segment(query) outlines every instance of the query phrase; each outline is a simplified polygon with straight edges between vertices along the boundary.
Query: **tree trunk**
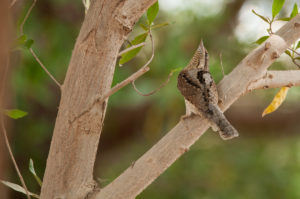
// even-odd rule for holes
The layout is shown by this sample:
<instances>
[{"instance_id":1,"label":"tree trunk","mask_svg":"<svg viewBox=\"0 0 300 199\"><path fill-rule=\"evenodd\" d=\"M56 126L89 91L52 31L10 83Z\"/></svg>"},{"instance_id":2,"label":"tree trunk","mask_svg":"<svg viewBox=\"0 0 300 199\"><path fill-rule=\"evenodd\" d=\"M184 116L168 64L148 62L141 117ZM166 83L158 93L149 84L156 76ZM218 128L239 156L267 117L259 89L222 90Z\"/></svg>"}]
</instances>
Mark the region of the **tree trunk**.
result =
<instances>
[{"instance_id":1,"label":"tree trunk","mask_svg":"<svg viewBox=\"0 0 300 199\"><path fill-rule=\"evenodd\" d=\"M93 0L84 21L75 45L65 80L61 90L61 99L52 140L42 187L41 199L65 198L80 199L87 197L90 193L94 192L96 185L93 179L93 169L101 131L106 110L107 100L100 104L95 104L92 109L81 116L82 111L87 108L96 96L102 95L110 89L117 57L119 49L133 26L148 7L156 1L154 0Z\"/></svg>"},{"instance_id":2,"label":"tree trunk","mask_svg":"<svg viewBox=\"0 0 300 199\"><path fill-rule=\"evenodd\" d=\"M5 92L6 89L5 89L4 85L7 85L8 75L8 68L7 61L9 58L9 44L11 36L10 21L9 5L7 0L1 0L0 3L0 28L1 26L0 33L0 96L0 111L2 112L3 109L6 104L5 102L7 101L8 97ZM0 179L6 179L7 177L6 173L8 160L7 159L7 150L5 150L5 143L3 137L0 140ZM8 190L6 186L0 186L0 194L1 198L8 198ZM0 116L0 120L2 120L3 115L1 112Z\"/></svg>"}]
</instances>

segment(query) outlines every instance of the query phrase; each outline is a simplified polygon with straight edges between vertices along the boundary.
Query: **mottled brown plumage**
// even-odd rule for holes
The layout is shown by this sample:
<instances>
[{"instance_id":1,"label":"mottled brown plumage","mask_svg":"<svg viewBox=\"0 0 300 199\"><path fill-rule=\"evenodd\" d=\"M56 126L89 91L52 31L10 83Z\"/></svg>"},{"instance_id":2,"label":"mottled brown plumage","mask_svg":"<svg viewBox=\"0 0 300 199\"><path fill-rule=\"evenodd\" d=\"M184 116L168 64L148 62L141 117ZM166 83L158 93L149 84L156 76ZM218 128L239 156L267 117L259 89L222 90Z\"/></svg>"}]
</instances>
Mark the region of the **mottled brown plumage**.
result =
<instances>
[{"instance_id":1,"label":"mottled brown plumage","mask_svg":"<svg viewBox=\"0 0 300 199\"><path fill-rule=\"evenodd\" d=\"M230 139L234 137L238 136L238 133L225 117L224 115L217 105L218 101L218 95L216 85L208 69L208 53L204 46L202 40L199 46L193 57L187 66L179 73L178 80L178 88L185 99L187 112L187 115L194 114L204 117L209 120L214 131L218 131L223 139Z\"/></svg>"}]
</instances>

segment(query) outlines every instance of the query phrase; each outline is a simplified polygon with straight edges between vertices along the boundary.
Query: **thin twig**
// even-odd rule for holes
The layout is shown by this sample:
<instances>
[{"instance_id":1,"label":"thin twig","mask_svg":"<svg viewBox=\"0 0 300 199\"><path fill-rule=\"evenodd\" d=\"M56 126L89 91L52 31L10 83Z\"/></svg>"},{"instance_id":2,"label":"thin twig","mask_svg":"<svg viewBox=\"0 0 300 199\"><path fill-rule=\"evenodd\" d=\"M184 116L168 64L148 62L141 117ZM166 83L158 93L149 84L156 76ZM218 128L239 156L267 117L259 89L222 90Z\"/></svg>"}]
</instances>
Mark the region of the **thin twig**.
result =
<instances>
[{"instance_id":1,"label":"thin twig","mask_svg":"<svg viewBox=\"0 0 300 199\"><path fill-rule=\"evenodd\" d=\"M138 94L142 96L149 96L159 91L159 90L167 85L169 81L173 74L173 72L171 71L168 76L165 82L162 83L159 87L152 91L146 94L144 94L138 90L135 84L135 80L133 81L132 82L133 87Z\"/></svg>"},{"instance_id":2,"label":"thin twig","mask_svg":"<svg viewBox=\"0 0 300 199\"><path fill-rule=\"evenodd\" d=\"M287 48L290 50L299 56L300 56L300 53L295 50L291 48Z\"/></svg>"},{"instance_id":3,"label":"thin twig","mask_svg":"<svg viewBox=\"0 0 300 199\"><path fill-rule=\"evenodd\" d=\"M47 69L42 63L38 57L34 52L32 48L29 49L29 50L35 59L39 64L42 68L53 81L61 88L61 85ZM31 12L37 1L38 0L33 0L33 2L27 12L20 26L20 32L22 36L24 33L24 25L28 18Z\"/></svg>"},{"instance_id":4,"label":"thin twig","mask_svg":"<svg viewBox=\"0 0 300 199\"><path fill-rule=\"evenodd\" d=\"M18 175L22 185L26 193L28 199L31 199L30 195L24 180L16 162L16 161L12 152L11 146L10 146L8 138L6 129L5 128L4 123L3 116L0 116L2 130L6 145L7 148L11 159ZM7 58L6 65L4 70L2 86L1 93L1 99L3 99L5 87L7 71L8 71L9 62L9 58Z\"/></svg>"},{"instance_id":5,"label":"thin twig","mask_svg":"<svg viewBox=\"0 0 300 199\"><path fill-rule=\"evenodd\" d=\"M222 59L222 51L220 54L220 60L221 66L223 77L225 77L224 69Z\"/></svg>"},{"instance_id":6,"label":"thin twig","mask_svg":"<svg viewBox=\"0 0 300 199\"><path fill-rule=\"evenodd\" d=\"M130 46L134 46L133 45L130 40L126 39L124 43L127 42Z\"/></svg>"},{"instance_id":7,"label":"thin twig","mask_svg":"<svg viewBox=\"0 0 300 199\"><path fill-rule=\"evenodd\" d=\"M122 88L128 84L141 76L145 73L151 69L148 67L144 67L142 68L123 81L119 83L112 88L107 92L105 94L95 98L95 99L91 104L90 106L89 106L85 109L73 119L69 122L71 123L75 121L75 120L79 118L83 115L90 111L96 103L101 103L107 98Z\"/></svg>"},{"instance_id":8,"label":"thin twig","mask_svg":"<svg viewBox=\"0 0 300 199\"><path fill-rule=\"evenodd\" d=\"M297 63L295 59L292 59L292 62L299 68L300 68L300 64Z\"/></svg>"},{"instance_id":9,"label":"thin twig","mask_svg":"<svg viewBox=\"0 0 300 199\"><path fill-rule=\"evenodd\" d=\"M9 8L13 7L17 0L13 0L10 5L9 7L11 7Z\"/></svg>"},{"instance_id":10,"label":"thin twig","mask_svg":"<svg viewBox=\"0 0 300 199\"><path fill-rule=\"evenodd\" d=\"M101 103L105 100L110 96L119 90L137 79L145 73L151 69L148 66L152 61L154 57L154 41L151 32L151 30L149 30L149 34L151 42L152 52L150 59L136 72L130 76L126 79L116 85L104 94L100 96L95 98L91 104L85 109L70 121L70 123L72 123L77 119L91 110L96 103Z\"/></svg>"},{"instance_id":11,"label":"thin twig","mask_svg":"<svg viewBox=\"0 0 300 199\"><path fill-rule=\"evenodd\" d=\"M24 34L23 27L24 29L24 25L28 18L32 10L35 5L37 0L33 0L33 2L27 12L20 26L20 32L22 36Z\"/></svg>"},{"instance_id":12,"label":"thin twig","mask_svg":"<svg viewBox=\"0 0 300 199\"><path fill-rule=\"evenodd\" d=\"M118 56L120 56L125 53L127 53L127 52L139 47L146 45L145 44L145 42L142 42L142 43L135 45L132 46L123 50L124 51L119 52Z\"/></svg>"},{"instance_id":13,"label":"thin twig","mask_svg":"<svg viewBox=\"0 0 300 199\"><path fill-rule=\"evenodd\" d=\"M61 88L61 85L53 76L47 69L40 60L34 52L32 48L29 49L29 50L35 59L40 65L42 68L53 81Z\"/></svg>"},{"instance_id":14,"label":"thin twig","mask_svg":"<svg viewBox=\"0 0 300 199\"><path fill-rule=\"evenodd\" d=\"M145 73L145 72L149 71L150 68L148 66L152 61L154 57L154 41L150 30L149 29L149 34L151 42L152 49L152 53L150 58L137 72L133 74L129 77L120 83L115 86L109 91L103 95L102 100L98 100L101 101L105 100L108 97L115 93L117 91L125 86L130 83L134 81L139 77Z\"/></svg>"},{"instance_id":15,"label":"thin twig","mask_svg":"<svg viewBox=\"0 0 300 199\"><path fill-rule=\"evenodd\" d=\"M131 82L132 82L141 76L145 73L149 71L151 69L148 67L142 67L142 68L123 81L119 83L112 88L100 98L102 99L99 99L99 102L101 102L105 100L106 98L110 96L116 92L120 89L127 85Z\"/></svg>"}]
</instances>

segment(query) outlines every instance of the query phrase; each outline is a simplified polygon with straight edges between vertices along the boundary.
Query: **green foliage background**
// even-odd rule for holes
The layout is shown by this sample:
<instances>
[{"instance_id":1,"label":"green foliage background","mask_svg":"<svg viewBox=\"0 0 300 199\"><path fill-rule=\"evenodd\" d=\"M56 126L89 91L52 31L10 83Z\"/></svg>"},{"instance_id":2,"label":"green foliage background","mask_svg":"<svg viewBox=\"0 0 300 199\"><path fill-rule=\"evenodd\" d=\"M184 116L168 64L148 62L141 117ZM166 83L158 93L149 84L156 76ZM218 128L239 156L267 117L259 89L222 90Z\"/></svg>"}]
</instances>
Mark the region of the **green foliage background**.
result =
<instances>
[{"instance_id":1,"label":"green foliage background","mask_svg":"<svg viewBox=\"0 0 300 199\"><path fill-rule=\"evenodd\" d=\"M241 98L227 113L228 117L240 132L240 137L230 141L223 142L218 135L209 131L184 155L137 198L142 199L183 199L194 199L198 198L209 199L230 199L300 198L300 125L299 121L300 109L298 100L300 96L299 88L292 88L284 105L276 113L261 119L261 113L277 90L256 91ZM221 52L225 75L229 73L250 50L255 48L254 43L242 41L236 37L235 30L239 22L238 17L241 10L249 2L259 6L262 1L248 0L237 0L235 1L220 1L220 10L216 13L205 15L197 14L189 9L169 12L161 8L153 24L168 22L170 25L152 31L155 41L155 58L148 73L135 82L144 93L156 89L166 78L171 70L186 65L202 37L209 52L211 72L217 82L223 77L220 65L220 54ZM152 96L146 97L139 96L130 85L122 89L110 98L96 166L95 177L103 187L110 182L154 144L177 123L184 111L183 99L176 88L176 73L171 79L168 85ZM13 149L29 188L33 192L39 193L39 187L28 168L29 158L33 159L37 174L42 177L45 167L60 96L59 89L43 71L26 49L12 53L11 108L17 108L29 112L26 117L13 121L10 129ZM84 9L80 1L62 0L39 0L26 24L24 32L34 40L33 48L52 74L57 78L59 82L63 82L77 34L84 16ZM130 75L146 62L151 53L149 38L147 44L136 57L122 67L116 66L113 85ZM31 2L20 2L15 7L15 19L21 21ZM144 31L139 25L139 23L146 23L146 16L143 16L128 39L131 40ZM14 169L11 165L7 172L9 181L18 182ZM272 65L272 69L285 69L286 65L293 66L283 60ZM262 8L271 15L271 2L264 1ZM290 12L293 5L291 1L285 5L281 15ZM24 196L12 191L11 198L20 198ZM201 1L196 1L195 6L201 7Z\"/></svg>"}]
</instances>

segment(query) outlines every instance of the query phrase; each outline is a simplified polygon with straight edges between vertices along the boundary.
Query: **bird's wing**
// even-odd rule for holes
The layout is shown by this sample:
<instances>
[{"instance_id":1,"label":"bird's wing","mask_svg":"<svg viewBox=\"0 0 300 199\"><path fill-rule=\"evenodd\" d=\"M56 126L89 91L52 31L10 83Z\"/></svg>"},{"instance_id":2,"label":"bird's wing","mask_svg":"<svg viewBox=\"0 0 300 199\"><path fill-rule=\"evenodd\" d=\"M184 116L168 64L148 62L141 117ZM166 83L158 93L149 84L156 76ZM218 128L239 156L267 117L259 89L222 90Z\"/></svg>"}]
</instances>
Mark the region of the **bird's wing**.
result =
<instances>
[{"instance_id":1,"label":"bird's wing","mask_svg":"<svg viewBox=\"0 0 300 199\"><path fill-rule=\"evenodd\" d=\"M182 70L178 77L178 88L182 94L185 98L187 100L195 106L200 112L204 112L207 111L207 108L210 103L217 104L218 98L216 87L216 86L209 72L198 69L194 69L190 70Z\"/></svg>"}]
</instances>

